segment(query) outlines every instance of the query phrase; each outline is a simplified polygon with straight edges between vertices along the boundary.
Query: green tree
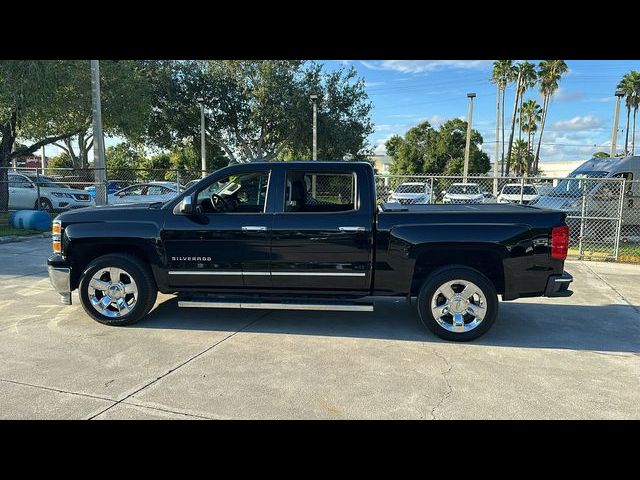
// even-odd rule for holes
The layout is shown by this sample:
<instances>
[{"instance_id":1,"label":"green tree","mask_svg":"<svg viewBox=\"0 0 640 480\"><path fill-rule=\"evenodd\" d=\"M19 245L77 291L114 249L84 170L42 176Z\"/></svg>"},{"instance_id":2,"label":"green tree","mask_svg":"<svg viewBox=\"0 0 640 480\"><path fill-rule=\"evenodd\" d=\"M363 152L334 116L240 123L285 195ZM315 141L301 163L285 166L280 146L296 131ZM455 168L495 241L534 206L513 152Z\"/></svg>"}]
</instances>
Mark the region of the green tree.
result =
<instances>
[{"instance_id":1,"label":"green tree","mask_svg":"<svg viewBox=\"0 0 640 480\"><path fill-rule=\"evenodd\" d=\"M527 175L531 172L532 164L531 159L533 159L533 152L531 151L532 141L532 136L537 130L539 122L542 120L542 107L534 100L528 100L522 104L521 113L522 122L521 127L528 135L527 145L529 149L527 153L527 166L525 172Z\"/></svg>"},{"instance_id":2,"label":"green tree","mask_svg":"<svg viewBox=\"0 0 640 480\"><path fill-rule=\"evenodd\" d=\"M147 174L144 170L148 162L144 154L142 146L127 142L123 142L119 144L110 146L105 150L105 161L109 179L115 179L133 181L144 181Z\"/></svg>"},{"instance_id":3,"label":"green tree","mask_svg":"<svg viewBox=\"0 0 640 480\"><path fill-rule=\"evenodd\" d=\"M610 153L605 152L601 151L597 151L599 152L595 152L593 155L594 158L608 158L610 157Z\"/></svg>"},{"instance_id":4,"label":"green tree","mask_svg":"<svg viewBox=\"0 0 640 480\"><path fill-rule=\"evenodd\" d=\"M625 155L629 155L628 141L629 139L630 115L631 110L633 110L633 124L631 129L632 133L631 148L631 155L634 155L635 151L635 125L636 115L640 102L640 72L633 70L624 75L617 87L625 92L627 113L625 141Z\"/></svg>"},{"instance_id":5,"label":"green tree","mask_svg":"<svg viewBox=\"0 0 640 480\"><path fill-rule=\"evenodd\" d=\"M517 77L517 72L516 68L513 64L513 60L498 60L493 63L492 77L491 81L497 85L497 115L496 113L497 122L496 129L501 131L501 138L496 134L496 142L501 142L501 166L500 173L503 174L505 158L505 137L504 133L505 129L505 116L504 112L505 94L507 85L513 82ZM496 158L496 162L499 160Z\"/></svg>"},{"instance_id":6,"label":"green tree","mask_svg":"<svg viewBox=\"0 0 640 480\"><path fill-rule=\"evenodd\" d=\"M100 60L101 99L103 131L106 136L119 136L138 143L145 132L151 111L151 85L139 63L131 60ZM90 127L91 115L91 77L89 61L76 61L73 65L82 101L78 106L78 111L74 113L78 123L86 127L76 134L65 138L54 144L70 155L74 169L88 169L88 153L93 145L93 133Z\"/></svg>"},{"instance_id":7,"label":"green tree","mask_svg":"<svg viewBox=\"0 0 640 480\"><path fill-rule=\"evenodd\" d=\"M529 164L532 156L528 145L526 141L520 140L516 140L511 154L510 161L511 166L516 176L519 176L526 172L527 165Z\"/></svg>"},{"instance_id":8,"label":"green tree","mask_svg":"<svg viewBox=\"0 0 640 480\"><path fill-rule=\"evenodd\" d=\"M538 75L540 82L540 92L543 97L542 116L540 128L540 133L538 140L534 161L533 172L535 176L539 171L539 160L541 144L550 102L553 95L557 90L559 82L563 75L568 71L568 67L564 60L542 60L538 66Z\"/></svg>"},{"instance_id":9,"label":"green tree","mask_svg":"<svg viewBox=\"0 0 640 480\"><path fill-rule=\"evenodd\" d=\"M519 110L519 105L527 89L528 89L535 85L537 77L534 65L527 61L519 63L516 67L517 71L515 95L513 113L512 111L511 129L508 147L507 158L511 159L516 120L516 116ZM506 163L505 175L509 175L509 168L512 161Z\"/></svg>"},{"instance_id":10,"label":"green tree","mask_svg":"<svg viewBox=\"0 0 640 480\"><path fill-rule=\"evenodd\" d=\"M634 124L635 122L635 113L638 107L638 84L639 80L638 77L640 73L632 69L631 71L624 74L624 75L618 84L618 88L623 90L625 95L625 104L627 108L627 126L625 130L624 145L624 154L629 156L629 126L632 108L634 111ZM632 132L635 134L635 124Z\"/></svg>"},{"instance_id":11,"label":"green tree","mask_svg":"<svg viewBox=\"0 0 640 480\"><path fill-rule=\"evenodd\" d=\"M387 153L393 160L389 171L393 174L439 174L460 175L463 169L467 122L459 119L454 119L443 123L437 131L427 122L423 122L407 131L404 137L396 136L391 137L385 144ZM469 173L486 173L490 167L489 156L479 148L484 141L478 131L472 129L469 168Z\"/></svg>"},{"instance_id":12,"label":"green tree","mask_svg":"<svg viewBox=\"0 0 640 480\"><path fill-rule=\"evenodd\" d=\"M226 61L145 62L145 68L154 86L154 109L148 133L149 138L160 147L168 148L200 138L200 107L196 99L202 98L206 114L207 141L219 146L231 162L241 162L295 158L302 159L311 157L312 108L310 96L313 92L319 96L318 111L318 159L365 159L370 153L366 138L373 131L369 116L371 105L365 92L363 79L357 78L355 69L340 69L326 74L321 65L311 62L283 60L271 61Z\"/></svg>"},{"instance_id":13,"label":"green tree","mask_svg":"<svg viewBox=\"0 0 640 480\"><path fill-rule=\"evenodd\" d=\"M64 172L64 169L69 169L73 167L72 159L68 153L63 151L57 155L49 159L47 163L47 174L56 174L55 170L60 168L60 173Z\"/></svg>"}]
</instances>

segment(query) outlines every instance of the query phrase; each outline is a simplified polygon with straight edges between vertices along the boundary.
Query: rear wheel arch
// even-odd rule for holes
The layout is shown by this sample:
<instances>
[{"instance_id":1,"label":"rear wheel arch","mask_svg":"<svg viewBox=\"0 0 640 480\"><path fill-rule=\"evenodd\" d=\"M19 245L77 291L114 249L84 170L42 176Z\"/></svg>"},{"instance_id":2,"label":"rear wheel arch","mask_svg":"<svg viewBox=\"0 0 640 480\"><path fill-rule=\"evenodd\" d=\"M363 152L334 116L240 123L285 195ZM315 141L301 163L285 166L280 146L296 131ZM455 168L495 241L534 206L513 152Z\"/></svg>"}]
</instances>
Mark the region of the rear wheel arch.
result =
<instances>
[{"instance_id":1,"label":"rear wheel arch","mask_svg":"<svg viewBox=\"0 0 640 480\"><path fill-rule=\"evenodd\" d=\"M424 281L435 272L449 268L462 267L473 269L487 277L494 285L498 293L504 293L505 283L503 261L506 255L505 248L499 245L479 243L459 245L426 244L418 245L412 250L415 260L410 288L411 295L417 295Z\"/></svg>"}]
</instances>

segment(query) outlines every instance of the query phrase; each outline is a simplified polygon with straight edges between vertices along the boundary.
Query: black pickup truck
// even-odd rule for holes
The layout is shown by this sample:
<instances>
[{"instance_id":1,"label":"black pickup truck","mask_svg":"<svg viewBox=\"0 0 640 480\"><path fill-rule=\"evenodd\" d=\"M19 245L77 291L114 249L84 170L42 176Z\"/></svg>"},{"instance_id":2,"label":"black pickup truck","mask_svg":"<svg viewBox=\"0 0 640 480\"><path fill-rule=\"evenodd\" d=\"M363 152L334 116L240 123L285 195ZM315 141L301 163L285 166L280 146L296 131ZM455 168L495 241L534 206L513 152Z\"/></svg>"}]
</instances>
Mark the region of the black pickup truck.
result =
<instances>
[{"instance_id":1,"label":"black pickup truck","mask_svg":"<svg viewBox=\"0 0 640 480\"><path fill-rule=\"evenodd\" d=\"M451 340L470 340L485 333L497 318L499 293L503 300L539 296L569 296L572 277L563 270L568 248L568 230L563 212L509 204L411 205L389 204L377 205L374 172L370 164L362 162L303 162L243 163L214 172L169 202L92 207L60 214L53 222L53 254L48 260L50 280L65 304L71 304L71 291L77 289L85 311L96 320L107 325L128 325L146 316L155 303L157 292L179 295L179 307L373 311L372 296L401 296L416 303L423 324L440 337Z\"/></svg>"}]
</instances>

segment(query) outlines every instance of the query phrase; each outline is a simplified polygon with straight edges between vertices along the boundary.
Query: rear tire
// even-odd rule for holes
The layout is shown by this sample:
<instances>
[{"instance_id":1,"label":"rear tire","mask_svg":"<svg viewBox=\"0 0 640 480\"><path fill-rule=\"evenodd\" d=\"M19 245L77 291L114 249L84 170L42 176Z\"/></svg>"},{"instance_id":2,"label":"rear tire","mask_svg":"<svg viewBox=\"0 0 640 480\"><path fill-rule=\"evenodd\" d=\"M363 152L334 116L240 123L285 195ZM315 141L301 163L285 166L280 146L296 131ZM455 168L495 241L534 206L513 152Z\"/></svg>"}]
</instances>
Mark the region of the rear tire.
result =
<instances>
[{"instance_id":1,"label":"rear tire","mask_svg":"<svg viewBox=\"0 0 640 480\"><path fill-rule=\"evenodd\" d=\"M132 255L124 254L109 254L94 259L86 268L81 278L79 288L79 295L85 312L98 322L106 325L117 326L129 325L135 323L148 314L155 303L157 296L157 288L149 267L138 258Z\"/></svg>"},{"instance_id":2,"label":"rear tire","mask_svg":"<svg viewBox=\"0 0 640 480\"><path fill-rule=\"evenodd\" d=\"M440 269L434 272L424 281L418 296L418 309L421 321L429 330L441 338L454 341L468 341L479 337L488 331L495 321L498 313L498 299L495 287L489 279L477 270L467 267L454 265Z\"/></svg>"}]
</instances>

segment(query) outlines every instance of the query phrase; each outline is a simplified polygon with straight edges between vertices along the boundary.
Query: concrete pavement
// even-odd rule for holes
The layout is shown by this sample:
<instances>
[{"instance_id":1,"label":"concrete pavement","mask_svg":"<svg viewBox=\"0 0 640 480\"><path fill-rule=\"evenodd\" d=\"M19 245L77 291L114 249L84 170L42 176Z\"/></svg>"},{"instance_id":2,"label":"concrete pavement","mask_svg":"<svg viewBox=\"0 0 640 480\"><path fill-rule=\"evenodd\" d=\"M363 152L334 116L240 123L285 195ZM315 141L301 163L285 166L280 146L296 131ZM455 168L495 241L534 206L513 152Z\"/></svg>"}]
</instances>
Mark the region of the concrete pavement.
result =
<instances>
[{"instance_id":1,"label":"concrete pavement","mask_svg":"<svg viewBox=\"0 0 640 480\"><path fill-rule=\"evenodd\" d=\"M74 306L62 306L49 285L44 262L50 248L50 239L36 239L0 246L0 418L94 418L98 419L223 418L293 418L316 419L385 418L640 418L640 266L587 262L567 262L567 268L575 277L573 298L529 299L501 303L499 317L491 331L475 342L458 344L441 341L418 324L416 309L400 299L377 300L374 313L362 313L178 309L174 297L160 295L156 307L146 319L130 327L106 327L86 317L74 292Z\"/></svg>"}]
</instances>

